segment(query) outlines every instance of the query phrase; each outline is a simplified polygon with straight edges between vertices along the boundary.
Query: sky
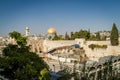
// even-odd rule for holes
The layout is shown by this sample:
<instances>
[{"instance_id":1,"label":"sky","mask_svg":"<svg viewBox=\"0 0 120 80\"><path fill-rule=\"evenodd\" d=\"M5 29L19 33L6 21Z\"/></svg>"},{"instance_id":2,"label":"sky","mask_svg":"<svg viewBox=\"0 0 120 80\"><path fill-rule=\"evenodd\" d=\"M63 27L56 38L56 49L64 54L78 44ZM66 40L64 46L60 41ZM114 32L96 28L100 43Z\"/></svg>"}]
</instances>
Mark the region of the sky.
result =
<instances>
[{"instance_id":1,"label":"sky","mask_svg":"<svg viewBox=\"0 0 120 80\"><path fill-rule=\"evenodd\" d=\"M116 23L116 25L119 31L120 31L120 0L0 0L0 36L8 36L8 33L13 31L17 31L23 34L25 34L25 28L27 25L30 29L30 34L32 35L36 34L37 35L42 34L46 34L48 29L52 27L55 28L58 34L65 34L66 32L70 33L72 30L73 32L78 31L82 29L87 30L91 29L90 30L91 32L102 31L106 30L107 32L109 29L109 32L112 28L113 23Z\"/></svg>"}]
</instances>

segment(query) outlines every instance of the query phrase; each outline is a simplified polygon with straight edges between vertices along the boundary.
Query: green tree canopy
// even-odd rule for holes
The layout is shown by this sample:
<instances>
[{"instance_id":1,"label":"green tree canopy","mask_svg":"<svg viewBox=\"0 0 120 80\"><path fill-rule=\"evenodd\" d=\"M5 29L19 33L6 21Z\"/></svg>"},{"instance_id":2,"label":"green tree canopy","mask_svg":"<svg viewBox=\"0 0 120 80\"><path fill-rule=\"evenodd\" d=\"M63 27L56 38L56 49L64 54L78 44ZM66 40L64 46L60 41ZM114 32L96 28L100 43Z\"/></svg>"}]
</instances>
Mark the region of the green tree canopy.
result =
<instances>
[{"instance_id":1,"label":"green tree canopy","mask_svg":"<svg viewBox=\"0 0 120 80\"><path fill-rule=\"evenodd\" d=\"M111 32L110 41L111 41L111 45L116 46L119 44L119 40L118 39L119 37L118 30L115 23L114 22L112 28Z\"/></svg>"},{"instance_id":2,"label":"green tree canopy","mask_svg":"<svg viewBox=\"0 0 120 80\"><path fill-rule=\"evenodd\" d=\"M74 37L74 33L72 31L70 34L70 39L72 40L76 39Z\"/></svg>"},{"instance_id":3,"label":"green tree canopy","mask_svg":"<svg viewBox=\"0 0 120 80\"><path fill-rule=\"evenodd\" d=\"M59 38L56 32L53 38L53 40L59 40Z\"/></svg>"},{"instance_id":4,"label":"green tree canopy","mask_svg":"<svg viewBox=\"0 0 120 80\"><path fill-rule=\"evenodd\" d=\"M68 34L67 33L66 31L65 36L65 40L69 40L70 38Z\"/></svg>"},{"instance_id":5,"label":"green tree canopy","mask_svg":"<svg viewBox=\"0 0 120 80\"><path fill-rule=\"evenodd\" d=\"M27 37L23 37L19 32L15 31L11 32L9 34L10 37L15 39L18 45L22 47L26 46L27 43L26 38Z\"/></svg>"},{"instance_id":6,"label":"green tree canopy","mask_svg":"<svg viewBox=\"0 0 120 80\"><path fill-rule=\"evenodd\" d=\"M21 37L21 34L19 32L15 31L11 32L10 31L9 35L11 38L15 38L16 40Z\"/></svg>"},{"instance_id":7,"label":"green tree canopy","mask_svg":"<svg viewBox=\"0 0 120 80\"><path fill-rule=\"evenodd\" d=\"M73 32L75 33L71 32L71 38L69 39L74 40L76 38L85 38L87 41L90 37L90 32L86 30L81 30L78 32Z\"/></svg>"},{"instance_id":8,"label":"green tree canopy","mask_svg":"<svg viewBox=\"0 0 120 80\"><path fill-rule=\"evenodd\" d=\"M101 37L99 32L96 33L96 38L97 40L101 40Z\"/></svg>"},{"instance_id":9,"label":"green tree canopy","mask_svg":"<svg viewBox=\"0 0 120 80\"><path fill-rule=\"evenodd\" d=\"M80 38L85 38L86 40L90 38L90 32L86 30L80 30L79 33Z\"/></svg>"},{"instance_id":10,"label":"green tree canopy","mask_svg":"<svg viewBox=\"0 0 120 80\"><path fill-rule=\"evenodd\" d=\"M17 44L22 47L24 47L27 43L26 38L24 37L19 37L17 40Z\"/></svg>"},{"instance_id":11,"label":"green tree canopy","mask_svg":"<svg viewBox=\"0 0 120 80\"><path fill-rule=\"evenodd\" d=\"M29 52L29 46L20 47L18 46L22 44L23 46L23 43L19 43L19 45L8 44L3 50L3 57L0 57L0 69L4 69L1 71L0 70L0 75L4 76L4 77L9 79L10 80L16 80L14 79L19 80L39 80L40 73L41 69L42 71L45 67L48 71L49 69L49 67L44 60L35 53L31 52ZM19 40L19 39L24 37L20 36L20 38L18 37L14 38L17 40ZM26 43L26 39L25 38L23 42L25 41ZM17 34L15 33L14 33L15 36ZM13 33L11 33L12 34L13 36Z\"/></svg>"},{"instance_id":12,"label":"green tree canopy","mask_svg":"<svg viewBox=\"0 0 120 80\"><path fill-rule=\"evenodd\" d=\"M38 78L41 80L50 80L50 76L48 71L45 67L44 69L40 71L41 76Z\"/></svg>"},{"instance_id":13,"label":"green tree canopy","mask_svg":"<svg viewBox=\"0 0 120 80\"><path fill-rule=\"evenodd\" d=\"M52 40L63 40L62 36L61 35L57 35L57 33L55 33L55 35Z\"/></svg>"}]
</instances>

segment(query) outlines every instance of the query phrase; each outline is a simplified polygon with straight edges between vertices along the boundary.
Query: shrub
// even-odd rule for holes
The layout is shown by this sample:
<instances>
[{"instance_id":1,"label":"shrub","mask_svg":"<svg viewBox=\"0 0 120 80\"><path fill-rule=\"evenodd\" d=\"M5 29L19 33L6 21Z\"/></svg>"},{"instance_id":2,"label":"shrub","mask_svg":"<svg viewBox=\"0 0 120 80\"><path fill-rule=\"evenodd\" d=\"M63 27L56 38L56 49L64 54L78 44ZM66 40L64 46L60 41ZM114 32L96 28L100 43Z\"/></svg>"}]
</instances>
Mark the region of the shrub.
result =
<instances>
[{"instance_id":1,"label":"shrub","mask_svg":"<svg viewBox=\"0 0 120 80\"><path fill-rule=\"evenodd\" d=\"M106 49L107 47L107 45L100 45L94 44L90 44L91 45L87 46L93 50L95 49L93 48L99 48Z\"/></svg>"}]
</instances>

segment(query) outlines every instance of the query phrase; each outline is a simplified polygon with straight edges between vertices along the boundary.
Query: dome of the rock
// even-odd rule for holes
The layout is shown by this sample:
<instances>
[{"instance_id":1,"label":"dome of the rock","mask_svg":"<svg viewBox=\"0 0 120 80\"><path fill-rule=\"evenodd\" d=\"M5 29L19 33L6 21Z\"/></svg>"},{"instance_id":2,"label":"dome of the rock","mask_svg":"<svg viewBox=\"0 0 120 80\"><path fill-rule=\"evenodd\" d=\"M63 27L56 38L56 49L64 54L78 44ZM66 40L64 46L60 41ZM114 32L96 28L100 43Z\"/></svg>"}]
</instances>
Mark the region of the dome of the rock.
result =
<instances>
[{"instance_id":1,"label":"dome of the rock","mask_svg":"<svg viewBox=\"0 0 120 80\"><path fill-rule=\"evenodd\" d=\"M53 28L49 28L47 33L50 34L55 34L56 32L57 31Z\"/></svg>"}]
</instances>

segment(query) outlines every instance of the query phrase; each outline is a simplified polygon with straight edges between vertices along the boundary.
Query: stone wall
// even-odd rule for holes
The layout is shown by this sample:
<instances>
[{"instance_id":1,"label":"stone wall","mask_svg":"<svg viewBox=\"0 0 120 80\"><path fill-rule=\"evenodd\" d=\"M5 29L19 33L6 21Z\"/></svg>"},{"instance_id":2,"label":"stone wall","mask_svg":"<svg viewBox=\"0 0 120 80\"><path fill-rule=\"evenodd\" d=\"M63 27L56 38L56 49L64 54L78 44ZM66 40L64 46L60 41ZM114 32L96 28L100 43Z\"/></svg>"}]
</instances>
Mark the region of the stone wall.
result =
<instances>
[{"instance_id":1,"label":"stone wall","mask_svg":"<svg viewBox=\"0 0 120 80\"><path fill-rule=\"evenodd\" d=\"M43 39L42 39L39 37L29 37L27 41L28 44L26 45L30 45L30 48L32 52L34 52L41 53L39 52L43 51Z\"/></svg>"},{"instance_id":2,"label":"stone wall","mask_svg":"<svg viewBox=\"0 0 120 80\"><path fill-rule=\"evenodd\" d=\"M95 60L95 61L99 59L101 57L111 55L120 55L120 46L112 46L108 45L106 49L96 48L93 50L86 45L85 47L84 45L85 52L87 55L91 60Z\"/></svg>"},{"instance_id":3,"label":"stone wall","mask_svg":"<svg viewBox=\"0 0 120 80\"><path fill-rule=\"evenodd\" d=\"M85 39L77 39L73 40L58 40L54 41L50 40L44 40L43 45L44 50L45 52L54 48L62 46L67 46L75 44L79 44L81 48L82 46L85 50L85 54L89 57L90 60L94 60L95 61L99 59L101 57L111 55L120 55L120 46L112 46L110 45L110 41L85 41ZM96 48L93 50L87 46L91 45L89 44L103 45L107 45L107 48L106 49L98 48L100 49Z\"/></svg>"},{"instance_id":4,"label":"stone wall","mask_svg":"<svg viewBox=\"0 0 120 80\"><path fill-rule=\"evenodd\" d=\"M75 42L77 41L71 40L53 40L55 41L49 40L44 40L43 44L44 48L44 52L48 51L54 48L64 46L69 46L77 43Z\"/></svg>"}]
</instances>

